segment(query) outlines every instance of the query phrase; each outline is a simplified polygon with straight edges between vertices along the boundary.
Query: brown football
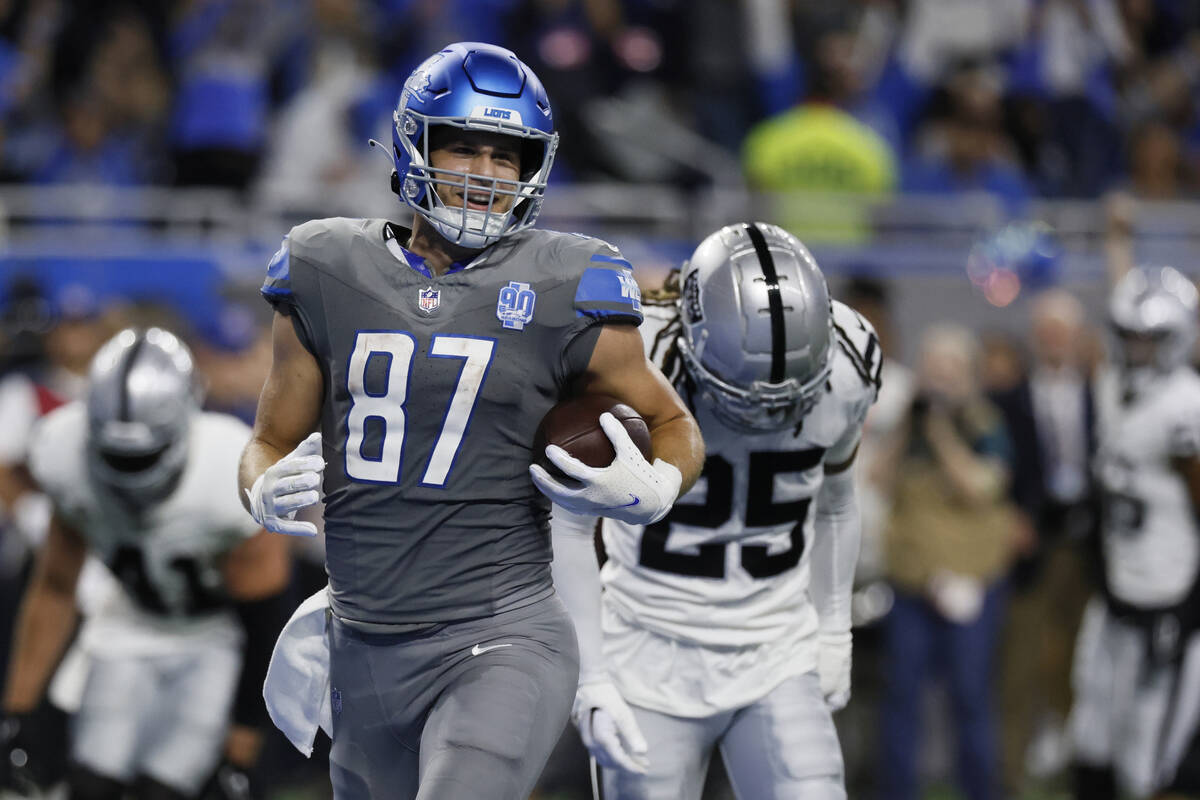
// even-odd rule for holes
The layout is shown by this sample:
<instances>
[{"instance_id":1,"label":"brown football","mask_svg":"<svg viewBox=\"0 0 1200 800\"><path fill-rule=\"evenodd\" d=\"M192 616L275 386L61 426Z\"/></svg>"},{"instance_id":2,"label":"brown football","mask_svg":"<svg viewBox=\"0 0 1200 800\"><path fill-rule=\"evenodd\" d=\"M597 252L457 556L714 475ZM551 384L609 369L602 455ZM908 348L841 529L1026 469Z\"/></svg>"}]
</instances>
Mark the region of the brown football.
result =
<instances>
[{"instance_id":1,"label":"brown football","mask_svg":"<svg viewBox=\"0 0 1200 800\"><path fill-rule=\"evenodd\" d=\"M652 457L651 440L645 420L631 407L610 396L598 394L585 394L561 402L553 407L542 420L536 432L533 447L534 462L541 465L555 478L564 478L563 474L545 457L545 447L549 444L557 445L582 462L594 468L610 465L615 457L615 450L599 423L599 417L605 412L610 412L621 422L635 444L648 460Z\"/></svg>"}]
</instances>

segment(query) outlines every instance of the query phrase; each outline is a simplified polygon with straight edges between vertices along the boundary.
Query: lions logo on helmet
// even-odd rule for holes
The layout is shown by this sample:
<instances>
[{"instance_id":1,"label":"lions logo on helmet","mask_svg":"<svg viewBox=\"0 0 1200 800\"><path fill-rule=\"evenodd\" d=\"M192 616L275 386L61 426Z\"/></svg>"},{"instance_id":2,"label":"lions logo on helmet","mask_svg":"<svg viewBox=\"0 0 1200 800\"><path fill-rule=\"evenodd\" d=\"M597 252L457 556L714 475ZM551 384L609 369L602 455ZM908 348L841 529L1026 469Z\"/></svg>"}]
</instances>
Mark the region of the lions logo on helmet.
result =
<instances>
[{"instance_id":1,"label":"lions logo on helmet","mask_svg":"<svg viewBox=\"0 0 1200 800\"><path fill-rule=\"evenodd\" d=\"M682 270L681 318L684 328L677 345L684 365L701 392L712 398L714 411L731 425L753 431L781 429L798 424L816 402L830 375L833 346L832 308L826 282L807 249L796 238L777 226L761 223L730 225L704 239Z\"/></svg>"},{"instance_id":2,"label":"lions logo on helmet","mask_svg":"<svg viewBox=\"0 0 1200 800\"><path fill-rule=\"evenodd\" d=\"M393 187L402 201L427 221L447 240L470 249L484 248L504 236L533 226L540 209L558 141L546 92L537 76L508 49L488 44L468 42L451 45L423 62L408 78L393 116ZM430 129L438 125L505 134L522 140L520 180L513 182L451 169L434 169L430 161ZM486 210L447 207L435 189L439 185L486 191L491 194ZM498 198L513 199L505 212Z\"/></svg>"},{"instance_id":3,"label":"lions logo on helmet","mask_svg":"<svg viewBox=\"0 0 1200 800\"><path fill-rule=\"evenodd\" d=\"M191 352L175 335L157 327L142 331L130 328L120 331L101 348L91 362L87 396L89 469L100 482L140 500L154 500L166 493L185 466L189 426L199 404Z\"/></svg>"},{"instance_id":4,"label":"lions logo on helmet","mask_svg":"<svg viewBox=\"0 0 1200 800\"><path fill-rule=\"evenodd\" d=\"M1189 279L1171 267L1145 267L1131 270L1114 286L1109 305L1109 314L1115 360L1125 378L1128 391L1137 391L1157 376L1168 374L1190 361L1198 332L1197 310L1198 304L1197 290Z\"/></svg>"}]
</instances>

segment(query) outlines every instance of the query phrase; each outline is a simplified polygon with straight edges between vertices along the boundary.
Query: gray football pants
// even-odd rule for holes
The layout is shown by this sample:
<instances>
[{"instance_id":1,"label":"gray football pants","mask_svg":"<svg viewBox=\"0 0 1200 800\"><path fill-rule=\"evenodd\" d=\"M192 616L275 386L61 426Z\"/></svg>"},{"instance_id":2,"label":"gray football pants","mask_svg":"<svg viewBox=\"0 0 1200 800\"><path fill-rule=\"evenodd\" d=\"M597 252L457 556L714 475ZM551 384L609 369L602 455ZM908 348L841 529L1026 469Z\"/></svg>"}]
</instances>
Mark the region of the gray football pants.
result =
<instances>
[{"instance_id":1,"label":"gray football pants","mask_svg":"<svg viewBox=\"0 0 1200 800\"><path fill-rule=\"evenodd\" d=\"M705 718L676 717L634 706L633 711L649 746L649 772L644 776L611 769L603 770L603 800L700 800L712 750L719 746L730 781L740 800L846 800L841 751L832 717L821 693L816 673L808 673L785 681L753 705Z\"/></svg>"},{"instance_id":2,"label":"gray football pants","mask_svg":"<svg viewBox=\"0 0 1200 800\"><path fill-rule=\"evenodd\" d=\"M578 680L578 651L573 625L556 595L545 600L489 618L427 627L415 633L391 634L361 633L333 617L330 628L333 728L330 770L335 800L480 800L526 800L566 724Z\"/></svg>"}]
</instances>

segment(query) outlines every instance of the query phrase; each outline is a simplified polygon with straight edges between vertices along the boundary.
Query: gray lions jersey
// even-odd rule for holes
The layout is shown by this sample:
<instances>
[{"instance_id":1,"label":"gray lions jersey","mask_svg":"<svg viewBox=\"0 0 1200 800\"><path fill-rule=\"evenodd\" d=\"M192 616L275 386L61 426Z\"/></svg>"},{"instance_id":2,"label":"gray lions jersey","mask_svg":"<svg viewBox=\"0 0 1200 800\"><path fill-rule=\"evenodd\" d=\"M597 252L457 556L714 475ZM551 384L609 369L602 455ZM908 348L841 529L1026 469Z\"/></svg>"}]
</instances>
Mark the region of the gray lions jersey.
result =
<instances>
[{"instance_id":1,"label":"gray lions jersey","mask_svg":"<svg viewBox=\"0 0 1200 800\"><path fill-rule=\"evenodd\" d=\"M551 594L549 504L528 478L534 434L541 419L587 366L601 323L641 322L640 294L629 265L610 244L578 235L529 229L506 238L469 263L434 277L422 259L399 245L407 233L384 220L327 219L294 227L270 265L262 293L280 313L293 314L299 335L320 364L326 382L321 421L327 464L324 475L326 548L332 609L345 621L396 625L475 618L534 602Z\"/></svg>"}]
</instances>

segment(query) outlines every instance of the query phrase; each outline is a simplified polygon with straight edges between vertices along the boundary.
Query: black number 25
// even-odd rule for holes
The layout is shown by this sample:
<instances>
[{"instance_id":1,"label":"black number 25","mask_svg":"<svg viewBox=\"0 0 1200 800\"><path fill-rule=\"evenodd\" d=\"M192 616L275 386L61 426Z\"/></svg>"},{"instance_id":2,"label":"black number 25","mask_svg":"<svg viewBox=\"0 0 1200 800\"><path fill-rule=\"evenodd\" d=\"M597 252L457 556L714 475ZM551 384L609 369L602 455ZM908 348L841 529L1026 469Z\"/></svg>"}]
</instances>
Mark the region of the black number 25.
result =
<instances>
[{"instance_id":1,"label":"black number 25","mask_svg":"<svg viewBox=\"0 0 1200 800\"><path fill-rule=\"evenodd\" d=\"M773 577L793 568L799 563L804 547L803 528L812 498L776 503L773 496L774 478L779 474L807 471L821 463L825 451L819 448L792 452L758 452L750 454L745 524L748 528L793 522L789 550L769 555L767 545L740 545L741 566L754 578ZM696 554L667 551L666 546L672 524L712 529L722 526L730 519L733 509L734 468L724 457L714 455L707 458L702 473L707 480L707 496L704 504L677 503L665 518L645 528L640 547L639 563L647 568L682 575L720 579L724 578L726 542L700 545Z\"/></svg>"}]
</instances>

